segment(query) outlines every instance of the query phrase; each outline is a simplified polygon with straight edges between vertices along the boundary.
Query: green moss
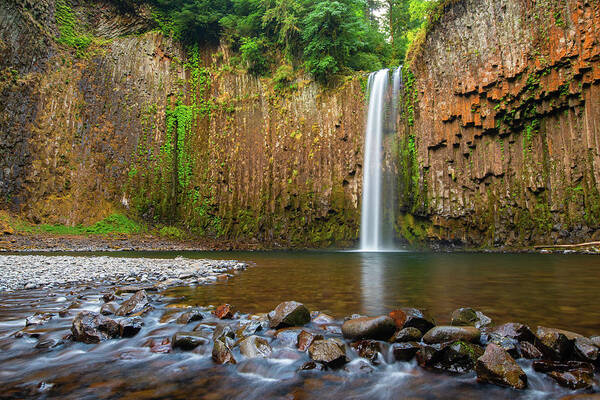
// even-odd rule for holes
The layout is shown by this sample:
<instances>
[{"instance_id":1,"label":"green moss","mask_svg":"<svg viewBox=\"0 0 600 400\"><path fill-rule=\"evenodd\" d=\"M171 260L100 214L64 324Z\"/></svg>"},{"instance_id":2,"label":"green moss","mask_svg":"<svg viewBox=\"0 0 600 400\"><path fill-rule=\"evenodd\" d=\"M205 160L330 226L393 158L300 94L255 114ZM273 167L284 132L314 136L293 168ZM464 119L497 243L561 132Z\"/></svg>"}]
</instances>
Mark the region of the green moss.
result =
<instances>
[{"instance_id":1,"label":"green moss","mask_svg":"<svg viewBox=\"0 0 600 400\"><path fill-rule=\"evenodd\" d=\"M55 16L60 35L59 34L58 42L72 47L77 50L78 55L80 55L88 48L92 41L91 37L80 32L76 19L71 7L69 0L57 0L55 4L56 9Z\"/></svg>"},{"instance_id":2,"label":"green moss","mask_svg":"<svg viewBox=\"0 0 600 400\"><path fill-rule=\"evenodd\" d=\"M22 222L17 227L17 231L28 233L44 233L66 235L84 235L129 234L142 233L143 227L138 223L121 214L113 214L108 217L89 226L85 226L81 225L71 226L56 224L46 224L34 225Z\"/></svg>"}]
</instances>

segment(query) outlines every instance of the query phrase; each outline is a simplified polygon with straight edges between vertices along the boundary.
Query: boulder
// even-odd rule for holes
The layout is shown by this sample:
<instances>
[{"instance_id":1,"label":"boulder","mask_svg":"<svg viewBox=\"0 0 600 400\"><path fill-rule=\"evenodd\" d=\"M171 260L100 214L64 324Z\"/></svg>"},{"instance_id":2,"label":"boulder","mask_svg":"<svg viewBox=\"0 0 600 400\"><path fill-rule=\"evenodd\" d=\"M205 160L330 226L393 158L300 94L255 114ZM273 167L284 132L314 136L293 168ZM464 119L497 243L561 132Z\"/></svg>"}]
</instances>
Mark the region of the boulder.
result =
<instances>
[{"instance_id":1,"label":"boulder","mask_svg":"<svg viewBox=\"0 0 600 400\"><path fill-rule=\"evenodd\" d=\"M228 304L223 304L219 306L213 311L213 313L217 318L222 319L232 319L234 316L235 312L232 306Z\"/></svg>"},{"instance_id":2,"label":"boulder","mask_svg":"<svg viewBox=\"0 0 600 400\"><path fill-rule=\"evenodd\" d=\"M537 328L537 336L539 339L540 350L544 353L545 356L553 360L565 360L571 357L574 347L574 343L575 336L572 336L572 332L565 331L551 328L541 327L541 326ZM572 339L567 338L568 334Z\"/></svg>"},{"instance_id":3,"label":"boulder","mask_svg":"<svg viewBox=\"0 0 600 400\"><path fill-rule=\"evenodd\" d=\"M143 320L139 317L134 317L132 318L124 318L117 321L119 326L119 332L121 337L125 338L129 338L133 337L139 333L144 325Z\"/></svg>"},{"instance_id":4,"label":"boulder","mask_svg":"<svg viewBox=\"0 0 600 400\"><path fill-rule=\"evenodd\" d=\"M535 371L544 373L556 381L560 385L574 390L591 388L593 385L593 381L594 369L593 365L585 362L578 362L574 361L564 362L542 361L533 361L533 367Z\"/></svg>"},{"instance_id":5,"label":"boulder","mask_svg":"<svg viewBox=\"0 0 600 400\"><path fill-rule=\"evenodd\" d=\"M460 341L464 341L474 343L478 343L481 335L479 329L471 326L437 326L428 331L423 337L423 342L430 344L444 343Z\"/></svg>"},{"instance_id":6,"label":"boulder","mask_svg":"<svg viewBox=\"0 0 600 400\"><path fill-rule=\"evenodd\" d=\"M240 351L242 355L248 358L264 358L269 357L272 352L272 349L266 339L254 335L247 338L240 342Z\"/></svg>"},{"instance_id":7,"label":"boulder","mask_svg":"<svg viewBox=\"0 0 600 400\"><path fill-rule=\"evenodd\" d=\"M479 345L460 341L448 344L437 344L429 346L424 346L418 350L416 354L419 365L424 368L445 371L455 373L465 373L470 371L474 368L477 358L483 354L483 350Z\"/></svg>"},{"instance_id":8,"label":"boulder","mask_svg":"<svg viewBox=\"0 0 600 400\"><path fill-rule=\"evenodd\" d=\"M599 353L600 349L589 339L585 337L576 337L574 341L574 351L576 356L581 360L594 363L599 360Z\"/></svg>"},{"instance_id":9,"label":"boulder","mask_svg":"<svg viewBox=\"0 0 600 400\"><path fill-rule=\"evenodd\" d=\"M508 352L511 356L516 359L521 357L520 346L519 342L515 339L508 337L499 335L495 333L491 333L487 338L487 343L493 343L501 347ZM523 342L523 344L531 344L528 342Z\"/></svg>"},{"instance_id":10,"label":"boulder","mask_svg":"<svg viewBox=\"0 0 600 400\"><path fill-rule=\"evenodd\" d=\"M350 346L358 353L359 357L365 358L374 363L377 363L378 354L380 353L384 354L387 353L387 344L385 343L373 340L362 340L353 343L352 342Z\"/></svg>"},{"instance_id":11,"label":"boulder","mask_svg":"<svg viewBox=\"0 0 600 400\"><path fill-rule=\"evenodd\" d=\"M232 329L230 325L224 325L220 324L222 325L217 325L213 333L212 337L214 341L220 340L225 344L232 347L235 340L235 334Z\"/></svg>"},{"instance_id":12,"label":"boulder","mask_svg":"<svg viewBox=\"0 0 600 400\"><path fill-rule=\"evenodd\" d=\"M393 335L390 341L396 343L409 342L413 342L420 341L423 335L419 329L412 327L408 327L410 328L405 328L398 331Z\"/></svg>"},{"instance_id":13,"label":"boulder","mask_svg":"<svg viewBox=\"0 0 600 400\"><path fill-rule=\"evenodd\" d=\"M461 308L454 311L451 316L451 326L473 326L477 328L480 328L491 324L492 320L484 314L482 312L476 311L471 308Z\"/></svg>"},{"instance_id":14,"label":"boulder","mask_svg":"<svg viewBox=\"0 0 600 400\"><path fill-rule=\"evenodd\" d=\"M413 359L418 351L419 351L422 346L415 342L403 342L401 343L394 343L392 346L392 350L395 360L400 361L409 361Z\"/></svg>"},{"instance_id":15,"label":"boulder","mask_svg":"<svg viewBox=\"0 0 600 400\"><path fill-rule=\"evenodd\" d=\"M288 301L280 304L272 311L268 315L270 326L272 328L278 329L286 327L303 326L311 321L309 310L302 304L294 301Z\"/></svg>"},{"instance_id":16,"label":"boulder","mask_svg":"<svg viewBox=\"0 0 600 400\"><path fill-rule=\"evenodd\" d=\"M216 340L213 345L212 356L213 361L219 364L235 364L237 363L233 355L230 347L221 340Z\"/></svg>"},{"instance_id":17,"label":"boulder","mask_svg":"<svg viewBox=\"0 0 600 400\"><path fill-rule=\"evenodd\" d=\"M318 325L329 324L333 323L335 320L334 318L326 314L322 313L318 313L312 320L313 323Z\"/></svg>"},{"instance_id":18,"label":"boulder","mask_svg":"<svg viewBox=\"0 0 600 400\"><path fill-rule=\"evenodd\" d=\"M490 383L501 386L511 387L517 389L525 389L527 385L527 376L521 368L511 356L501 347L493 343L487 345L484 355L477 359L475 368L477 375L477 380L480 382Z\"/></svg>"},{"instance_id":19,"label":"boulder","mask_svg":"<svg viewBox=\"0 0 600 400\"><path fill-rule=\"evenodd\" d=\"M310 332L303 330L298 334L297 339L297 346L299 351L306 351L315 340L320 340L324 339L322 335L314 334Z\"/></svg>"},{"instance_id":20,"label":"boulder","mask_svg":"<svg viewBox=\"0 0 600 400\"><path fill-rule=\"evenodd\" d=\"M204 345L209 343L209 339L206 333L202 332L178 332L173 335L172 340L172 348L178 348L185 351L189 351L194 349L199 346Z\"/></svg>"},{"instance_id":21,"label":"boulder","mask_svg":"<svg viewBox=\"0 0 600 400\"><path fill-rule=\"evenodd\" d=\"M337 340L333 339L325 339L321 340L315 340L309 348L309 355L311 359L324 365L331 368L338 368L348 362L344 344Z\"/></svg>"},{"instance_id":22,"label":"boulder","mask_svg":"<svg viewBox=\"0 0 600 400\"><path fill-rule=\"evenodd\" d=\"M150 304L145 290L140 290L131 296L129 299L122 303L118 310L115 313L116 316L128 316L144 312Z\"/></svg>"},{"instance_id":23,"label":"boulder","mask_svg":"<svg viewBox=\"0 0 600 400\"><path fill-rule=\"evenodd\" d=\"M191 310L193 311L188 311L183 313L177 318L176 323L181 324L187 324L191 322L194 322L199 321L204 319L204 315L201 311L197 310Z\"/></svg>"},{"instance_id":24,"label":"boulder","mask_svg":"<svg viewBox=\"0 0 600 400\"><path fill-rule=\"evenodd\" d=\"M527 359L540 359L543 357L543 353L533 344L529 342L523 342L519 343L519 349L521 356Z\"/></svg>"},{"instance_id":25,"label":"boulder","mask_svg":"<svg viewBox=\"0 0 600 400\"><path fill-rule=\"evenodd\" d=\"M342 333L345 338L353 340L365 339L382 340L388 340L394 333L396 329L396 326L391 318L387 316L380 316L378 317L362 317L345 321L342 326Z\"/></svg>"},{"instance_id":26,"label":"boulder","mask_svg":"<svg viewBox=\"0 0 600 400\"><path fill-rule=\"evenodd\" d=\"M100 313L105 316L114 315L117 310L118 310L119 306L117 303L113 302L109 302L104 304L103 304L100 309Z\"/></svg>"},{"instance_id":27,"label":"boulder","mask_svg":"<svg viewBox=\"0 0 600 400\"><path fill-rule=\"evenodd\" d=\"M417 328L423 333L428 331L436 325L433 319L426 315L420 310L413 308L403 308L401 309L390 312L389 316L394 320L396 327L401 329L411 327Z\"/></svg>"},{"instance_id":28,"label":"boulder","mask_svg":"<svg viewBox=\"0 0 600 400\"><path fill-rule=\"evenodd\" d=\"M528 326L523 324L517 323L506 323L495 328L490 332L502 337L507 337L518 341L519 342L525 342L536 343L536 338L534 334Z\"/></svg>"},{"instance_id":29,"label":"boulder","mask_svg":"<svg viewBox=\"0 0 600 400\"><path fill-rule=\"evenodd\" d=\"M288 328L283 328L276 331L274 335L276 339L278 344L286 347L290 347L297 348L299 344L298 342L300 334L302 333L303 329L294 327L290 327Z\"/></svg>"},{"instance_id":30,"label":"boulder","mask_svg":"<svg viewBox=\"0 0 600 400\"><path fill-rule=\"evenodd\" d=\"M120 334L120 328L117 322L98 313L87 311L82 311L74 318L71 329L73 340L90 344L97 343L109 339L118 337Z\"/></svg>"}]
</instances>

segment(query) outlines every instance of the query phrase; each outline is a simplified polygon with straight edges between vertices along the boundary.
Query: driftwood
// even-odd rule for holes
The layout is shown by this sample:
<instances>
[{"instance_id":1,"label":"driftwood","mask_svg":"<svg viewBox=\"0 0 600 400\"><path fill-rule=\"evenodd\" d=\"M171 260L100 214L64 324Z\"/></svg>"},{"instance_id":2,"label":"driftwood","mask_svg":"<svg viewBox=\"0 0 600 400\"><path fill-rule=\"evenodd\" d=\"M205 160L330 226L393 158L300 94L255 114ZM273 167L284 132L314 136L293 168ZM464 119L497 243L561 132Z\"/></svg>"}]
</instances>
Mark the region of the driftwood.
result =
<instances>
[{"instance_id":1,"label":"driftwood","mask_svg":"<svg viewBox=\"0 0 600 400\"><path fill-rule=\"evenodd\" d=\"M597 242L590 242L577 244L559 245L536 246L534 246L535 249L556 248L575 248L591 246L600 246L600 241L595 241Z\"/></svg>"}]
</instances>

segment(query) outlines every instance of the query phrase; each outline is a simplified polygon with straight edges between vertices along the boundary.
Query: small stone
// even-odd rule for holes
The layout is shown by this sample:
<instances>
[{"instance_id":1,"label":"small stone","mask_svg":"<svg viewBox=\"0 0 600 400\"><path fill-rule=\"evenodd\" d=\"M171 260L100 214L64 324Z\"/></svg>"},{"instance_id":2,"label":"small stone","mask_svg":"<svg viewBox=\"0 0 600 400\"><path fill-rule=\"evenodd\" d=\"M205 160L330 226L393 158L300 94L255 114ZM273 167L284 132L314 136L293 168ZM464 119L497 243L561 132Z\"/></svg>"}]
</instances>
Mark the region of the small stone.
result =
<instances>
[{"instance_id":1,"label":"small stone","mask_svg":"<svg viewBox=\"0 0 600 400\"><path fill-rule=\"evenodd\" d=\"M533 367L535 371L545 373L562 386L567 387L574 390L588 388L592 387L593 383L594 366L590 363L573 361L563 362L549 361L543 360L545 361L533 361Z\"/></svg>"},{"instance_id":2,"label":"small stone","mask_svg":"<svg viewBox=\"0 0 600 400\"><path fill-rule=\"evenodd\" d=\"M344 337L353 340L361 339L388 340L393 335L396 329L396 326L391 318L387 316L381 316L377 317L362 317L345 321L342 327L342 332Z\"/></svg>"},{"instance_id":3,"label":"small stone","mask_svg":"<svg viewBox=\"0 0 600 400\"><path fill-rule=\"evenodd\" d=\"M172 348L178 348L185 351L189 351L194 349L199 346L203 345L208 344L210 340L205 333L201 332L178 332L173 335L172 340Z\"/></svg>"},{"instance_id":4,"label":"small stone","mask_svg":"<svg viewBox=\"0 0 600 400\"><path fill-rule=\"evenodd\" d=\"M280 304L272 311L268 314L270 326L272 328L278 329L286 327L301 326L310 322L310 312L303 304L293 301L288 301Z\"/></svg>"},{"instance_id":5,"label":"small stone","mask_svg":"<svg viewBox=\"0 0 600 400\"><path fill-rule=\"evenodd\" d=\"M325 339L323 340L315 340L309 348L309 354L310 358L331 368L338 368L348 362L344 345L340 342L334 339Z\"/></svg>"},{"instance_id":6,"label":"small stone","mask_svg":"<svg viewBox=\"0 0 600 400\"><path fill-rule=\"evenodd\" d=\"M509 354L502 348L495 344L491 343L487 345L484 355L478 358L475 368L477 375L477 380L480 382L491 383L497 385L511 387L517 389L525 389L527 385L527 376L521 368Z\"/></svg>"},{"instance_id":7,"label":"small stone","mask_svg":"<svg viewBox=\"0 0 600 400\"><path fill-rule=\"evenodd\" d=\"M141 290L132 295L127 301L123 302L121 306L115 313L116 316L127 316L136 314L141 312L145 310L149 305L149 301L145 290Z\"/></svg>"},{"instance_id":8,"label":"small stone","mask_svg":"<svg viewBox=\"0 0 600 400\"><path fill-rule=\"evenodd\" d=\"M124 338L129 338L133 337L139 333L144 325L143 320L139 317L134 317L132 318L123 318L118 321L120 336Z\"/></svg>"},{"instance_id":9,"label":"small stone","mask_svg":"<svg viewBox=\"0 0 600 400\"><path fill-rule=\"evenodd\" d=\"M81 311L75 318L71 328L73 340L90 344L97 343L107 339L119 337L120 333L120 328L117 322L98 313L86 311Z\"/></svg>"},{"instance_id":10,"label":"small stone","mask_svg":"<svg viewBox=\"0 0 600 400\"><path fill-rule=\"evenodd\" d=\"M352 343L351 346L357 353L361 357L367 359L373 363L377 363L378 354L382 353L386 353L387 348L385 344L381 342L373 340L363 340Z\"/></svg>"},{"instance_id":11,"label":"small stone","mask_svg":"<svg viewBox=\"0 0 600 400\"><path fill-rule=\"evenodd\" d=\"M213 313L217 318L222 319L232 319L234 316L234 311L232 306L228 304L223 304L219 306L213 311Z\"/></svg>"},{"instance_id":12,"label":"small stone","mask_svg":"<svg viewBox=\"0 0 600 400\"><path fill-rule=\"evenodd\" d=\"M241 354L248 358L264 358L269 357L272 352L272 349L268 342L263 338L254 335L247 338L240 342L240 350Z\"/></svg>"},{"instance_id":13,"label":"small stone","mask_svg":"<svg viewBox=\"0 0 600 400\"><path fill-rule=\"evenodd\" d=\"M335 320L334 318L326 314L322 313L318 313L312 320L313 323L319 325L330 324L334 322Z\"/></svg>"},{"instance_id":14,"label":"small stone","mask_svg":"<svg viewBox=\"0 0 600 400\"><path fill-rule=\"evenodd\" d=\"M181 324L187 324L191 322L195 322L204 319L204 316L202 312L198 310L194 310L192 311L184 312L177 318L176 323Z\"/></svg>"},{"instance_id":15,"label":"small stone","mask_svg":"<svg viewBox=\"0 0 600 400\"><path fill-rule=\"evenodd\" d=\"M28 317L27 317L25 322L25 326L35 326L42 325L51 320L54 316L54 314L50 313L37 313L33 315Z\"/></svg>"},{"instance_id":16,"label":"small stone","mask_svg":"<svg viewBox=\"0 0 600 400\"><path fill-rule=\"evenodd\" d=\"M297 344L298 350L303 352L307 350L310 346L314 340L322 340L324 336L320 335L316 335L312 333L302 330L298 335L297 340Z\"/></svg>"},{"instance_id":17,"label":"small stone","mask_svg":"<svg viewBox=\"0 0 600 400\"><path fill-rule=\"evenodd\" d=\"M408 342L413 342L420 341L423 335L419 329L412 327L408 327L410 328L405 328L398 331L393 335L390 341L395 343Z\"/></svg>"},{"instance_id":18,"label":"small stone","mask_svg":"<svg viewBox=\"0 0 600 400\"><path fill-rule=\"evenodd\" d=\"M213 361L218 364L235 364L237 363L233 355L229 346L220 340L215 340L213 345L212 356Z\"/></svg>"},{"instance_id":19,"label":"small stone","mask_svg":"<svg viewBox=\"0 0 600 400\"><path fill-rule=\"evenodd\" d=\"M389 315L394 321L396 327L401 329L411 327L417 328L423 333L428 331L436 325L433 319L426 315L420 310L413 308L401 308L403 309L392 311Z\"/></svg>"},{"instance_id":20,"label":"small stone","mask_svg":"<svg viewBox=\"0 0 600 400\"><path fill-rule=\"evenodd\" d=\"M599 357L599 353L600 349L594 345L594 343L589 339L585 337L577 337L574 341L574 347L575 353L581 360L593 363L597 361Z\"/></svg>"},{"instance_id":21,"label":"small stone","mask_svg":"<svg viewBox=\"0 0 600 400\"><path fill-rule=\"evenodd\" d=\"M103 304L100 309L100 313L105 316L114 315L120 306L117 303L113 302L109 302L104 304Z\"/></svg>"},{"instance_id":22,"label":"small stone","mask_svg":"<svg viewBox=\"0 0 600 400\"><path fill-rule=\"evenodd\" d=\"M428 331L423 337L423 342L430 344L443 343L459 341L465 341L474 343L478 343L480 338L480 330L471 326L437 326Z\"/></svg>"}]
</instances>

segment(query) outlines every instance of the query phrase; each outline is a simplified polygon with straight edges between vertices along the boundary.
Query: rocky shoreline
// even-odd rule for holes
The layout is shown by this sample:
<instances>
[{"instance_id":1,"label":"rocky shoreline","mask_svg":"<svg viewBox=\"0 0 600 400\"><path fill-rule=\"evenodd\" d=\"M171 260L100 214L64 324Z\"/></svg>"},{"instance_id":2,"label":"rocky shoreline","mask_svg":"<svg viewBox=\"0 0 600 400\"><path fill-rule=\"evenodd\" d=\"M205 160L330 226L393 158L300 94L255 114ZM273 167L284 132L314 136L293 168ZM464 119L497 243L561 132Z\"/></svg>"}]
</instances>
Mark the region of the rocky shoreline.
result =
<instances>
[{"instance_id":1,"label":"rocky shoreline","mask_svg":"<svg viewBox=\"0 0 600 400\"><path fill-rule=\"evenodd\" d=\"M197 285L227 279L231 272L245 269L247 264L234 261L185 259L181 257L173 259L140 258L54 256L53 257L29 255L0 255L0 293L22 289L52 288L67 285L103 284L108 285L129 285L134 284L149 290L155 290L172 286Z\"/></svg>"}]
</instances>

